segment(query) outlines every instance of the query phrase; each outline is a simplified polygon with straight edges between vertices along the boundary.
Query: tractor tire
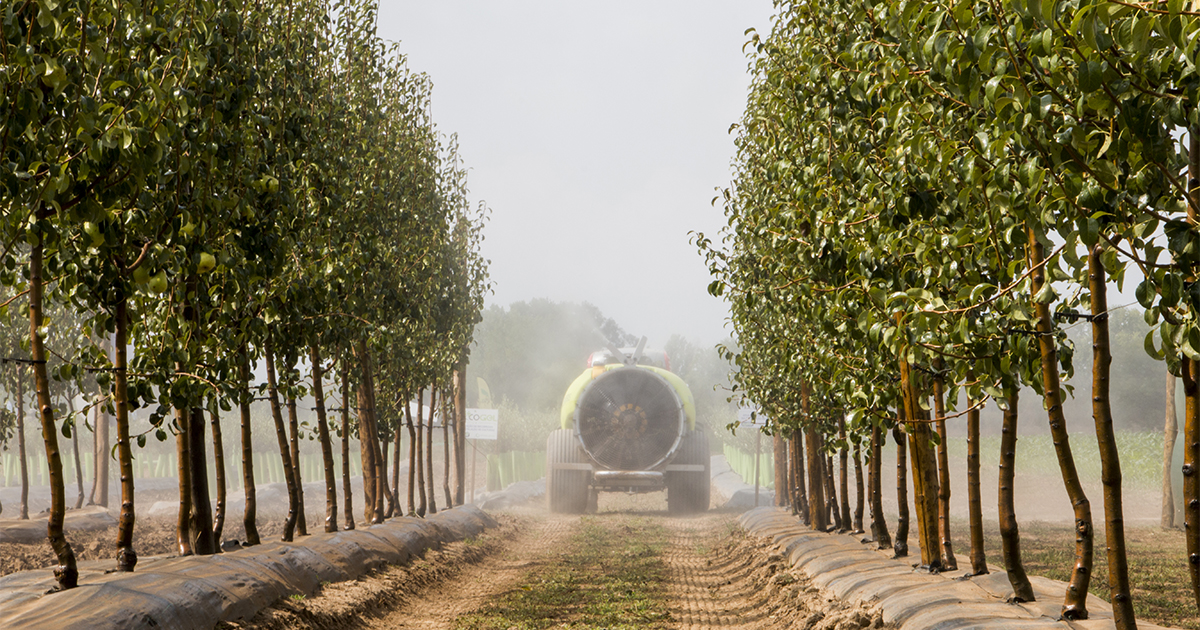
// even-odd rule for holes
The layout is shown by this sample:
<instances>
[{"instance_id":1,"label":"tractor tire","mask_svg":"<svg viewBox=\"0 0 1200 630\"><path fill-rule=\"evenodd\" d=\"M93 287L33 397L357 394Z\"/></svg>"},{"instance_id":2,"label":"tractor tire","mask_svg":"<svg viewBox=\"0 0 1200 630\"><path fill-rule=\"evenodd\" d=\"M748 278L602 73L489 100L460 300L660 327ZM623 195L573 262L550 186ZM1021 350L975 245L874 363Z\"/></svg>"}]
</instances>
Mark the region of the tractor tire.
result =
<instances>
[{"instance_id":1,"label":"tractor tire","mask_svg":"<svg viewBox=\"0 0 1200 630\"><path fill-rule=\"evenodd\" d=\"M589 497L590 471L558 468L557 464L583 464L588 463L572 430L560 429L551 432L547 440L546 484L547 506L551 513L582 514L588 508Z\"/></svg>"},{"instance_id":2,"label":"tractor tire","mask_svg":"<svg viewBox=\"0 0 1200 630\"><path fill-rule=\"evenodd\" d=\"M707 435L701 430L694 430L686 433L683 437L679 452L672 463L686 465L701 465L705 468L701 472L683 471L669 471L666 476L668 511L673 514L687 514L707 511L711 498L710 456Z\"/></svg>"}]
</instances>

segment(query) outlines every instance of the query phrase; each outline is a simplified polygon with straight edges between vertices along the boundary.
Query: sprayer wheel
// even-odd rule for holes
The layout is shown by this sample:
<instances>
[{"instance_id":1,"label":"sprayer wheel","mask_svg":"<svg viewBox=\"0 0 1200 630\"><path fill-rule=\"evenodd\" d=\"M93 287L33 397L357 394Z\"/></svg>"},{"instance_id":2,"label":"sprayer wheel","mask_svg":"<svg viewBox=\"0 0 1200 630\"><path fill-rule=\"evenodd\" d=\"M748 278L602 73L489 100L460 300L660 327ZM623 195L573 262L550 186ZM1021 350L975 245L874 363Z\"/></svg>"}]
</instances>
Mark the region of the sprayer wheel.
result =
<instances>
[{"instance_id":1,"label":"sprayer wheel","mask_svg":"<svg viewBox=\"0 0 1200 630\"><path fill-rule=\"evenodd\" d=\"M547 463L546 467L547 489L547 507L551 512L560 513L579 514L584 513L588 506L590 473L586 470L566 470L558 468L555 464L583 464L587 461L581 451L573 431L564 429L559 429L550 433L547 440Z\"/></svg>"},{"instance_id":2,"label":"sprayer wheel","mask_svg":"<svg viewBox=\"0 0 1200 630\"><path fill-rule=\"evenodd\" d=\"M707 435L701 430L686 432L682 440L679 453L673 463L688 465L702 465L705 469L700 472L668 472L666 481L668 509L669 513L680 514L702 512L708 509L711 498L710 458Z\"/></svg>"}]
</instances>

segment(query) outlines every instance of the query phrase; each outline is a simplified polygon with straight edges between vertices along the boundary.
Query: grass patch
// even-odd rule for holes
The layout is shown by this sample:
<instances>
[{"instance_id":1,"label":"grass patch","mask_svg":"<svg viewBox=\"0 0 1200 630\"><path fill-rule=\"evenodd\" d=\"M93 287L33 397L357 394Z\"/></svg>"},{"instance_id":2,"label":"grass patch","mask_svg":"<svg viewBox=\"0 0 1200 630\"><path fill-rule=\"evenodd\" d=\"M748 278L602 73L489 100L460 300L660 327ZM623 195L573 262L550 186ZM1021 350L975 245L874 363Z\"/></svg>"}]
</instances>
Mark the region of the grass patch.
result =
<instances>
[{"instance_id":1,"label":"grass patch","mask_svg":"<svg viewBox=\"0 0 1200 630\"><path fill-rule=\"evenodd\" d=\"M1164 531L1155 526L1126 526L1127 553L1135 612L1139 620L1191 630L1200 630L1200 620L1196 613L1186 561L1186 546L1182 530ZM1074 561L1074 529L1071 523L1035 522L1020 523L1022 560L1028 573L1068 582ZM1105 538L1100 515L1093 510L1093 517L1097 520L1093 576L1089 591L1106 600L1110 599ZM968 523L955 521L955 552L961 568L969 567ZM985 548L988 560L992 565L1002 565L999 534L993 523L985 523Z\"/></svg>"},{"instance_id":2,"label":"grass patch","mask_svg":"<svg viewBox=\"0 0 1200 630\"><path fill-rule=\"evenodd\" d=\"M666 568L661 557L666 537L666 529L646 518L631 518L618 521L593 517L583 517L580 527L557 562L531 573L518 587L478 612L459 618L454 626L458 630L537 630L553 626L586 629L627 630L669 628L670 616L665 603Z\"/></svg>"}]
</instances>

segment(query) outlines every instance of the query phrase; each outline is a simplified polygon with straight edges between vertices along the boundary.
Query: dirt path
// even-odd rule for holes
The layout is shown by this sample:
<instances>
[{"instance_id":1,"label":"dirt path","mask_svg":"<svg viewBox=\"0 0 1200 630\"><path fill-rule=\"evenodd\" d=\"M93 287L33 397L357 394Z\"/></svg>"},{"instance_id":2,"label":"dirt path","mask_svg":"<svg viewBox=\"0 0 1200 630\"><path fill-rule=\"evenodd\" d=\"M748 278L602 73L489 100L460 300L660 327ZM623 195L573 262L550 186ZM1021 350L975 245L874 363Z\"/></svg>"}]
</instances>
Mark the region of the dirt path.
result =
<instances>
[{"instance_id":1,"label":"dirt path","mask_svg":"<svg viewBox=\"0 0 1200 630\"><path fill-rule=\"evenodd\" d=\"M356 582L329 585L318 596L281 601L248 623L226 625L230 628L320 628L490 630L555 628L748 629L813 628L817 630L846 630L883 627L877 611L843 605L811 587L803 574L786 572L776 550L765 541L748 537L736 525L736 514L711 512L693 517L670 517L655 496L642 497L616 495L602 498L598 514L583 517L554 515L530 508L499 515L503 525L473 541L451 544L406 567L395 567Z\"/></svg>"},{"instance_id":2,"label":"dirt path","mask_svg":"<svg viewBox=\"0 0 1200 630\"><path fill-rule=\"evenodd\" d=\"M452 628L456 619L481 608L488 602L513 589L528 576L555 562L577 522L578 518L548 517L523 521L523 526L499 549L476 564L460 568L454 575L438 582L377 619L365 619L359 627L369 629L431 629Z\"/></svg>"}]
</instances>

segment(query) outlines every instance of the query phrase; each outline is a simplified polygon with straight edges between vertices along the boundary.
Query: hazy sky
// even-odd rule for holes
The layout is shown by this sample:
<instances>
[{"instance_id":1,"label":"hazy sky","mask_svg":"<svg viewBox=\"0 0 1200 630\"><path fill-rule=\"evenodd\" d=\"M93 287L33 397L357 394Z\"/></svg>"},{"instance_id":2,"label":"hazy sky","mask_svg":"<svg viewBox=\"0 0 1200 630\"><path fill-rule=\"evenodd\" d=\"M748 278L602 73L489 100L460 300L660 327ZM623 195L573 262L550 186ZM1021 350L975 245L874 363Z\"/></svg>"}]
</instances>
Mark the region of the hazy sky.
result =
<instances>
[{"instance_id":1,"label":"hazy sky","mask_svg":"<svg viewBox=\"0 0 1200 630\"><path fill-rule=\"evenodd\" d=\"M769 32L772 13L771 0L610 1L599 3L521 0L380 0L379 33L384 39L400 41L411 67L433 77L433 118L444 133L458 133L473 200L484 200L493 210L484 247L496 289L488 303L501 305L541 297L562 301L590 301L632 333L649 335L651 345L661 345L676 331L704 345L724 339L725 304L707 295L708 271L689 240L689 230L715 235L724 223L723 209L711 205L717 188L728 186L734 147L729 128L743 112L749 79L743 47L747 27Z\"/></svg>"}]
</instances>

